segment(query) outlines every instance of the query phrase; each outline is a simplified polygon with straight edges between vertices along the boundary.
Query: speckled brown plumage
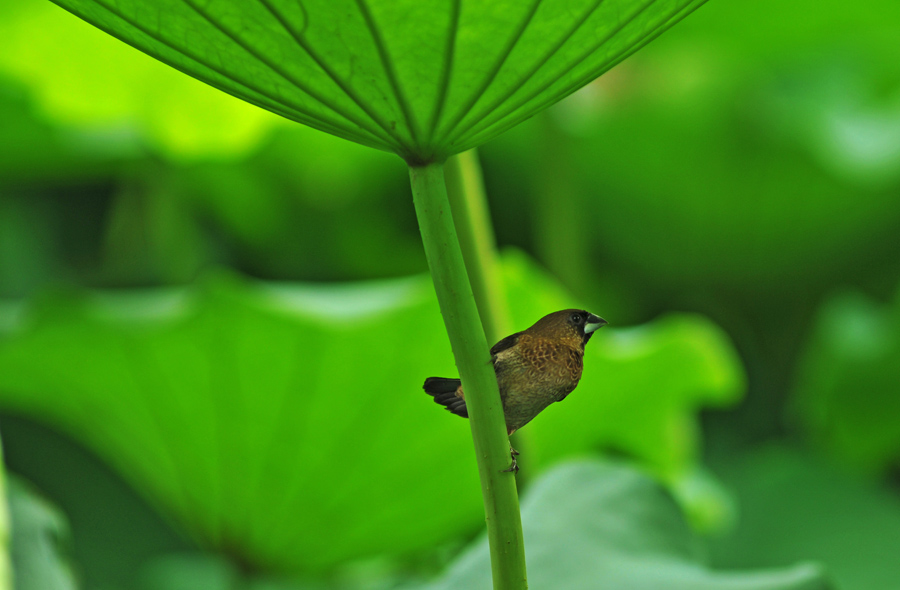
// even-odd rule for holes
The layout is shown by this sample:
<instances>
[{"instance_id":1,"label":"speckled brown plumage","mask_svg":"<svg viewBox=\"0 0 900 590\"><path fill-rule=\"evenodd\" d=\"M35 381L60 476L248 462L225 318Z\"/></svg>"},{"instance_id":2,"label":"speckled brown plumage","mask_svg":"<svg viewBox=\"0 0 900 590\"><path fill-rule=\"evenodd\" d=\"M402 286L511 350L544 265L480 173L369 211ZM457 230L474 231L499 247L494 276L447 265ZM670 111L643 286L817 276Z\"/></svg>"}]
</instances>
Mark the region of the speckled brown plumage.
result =
<instances>
[{"instance_id":1,"label":"speckled brown plumage","mask_svg":"<svg viewBox=\"0 0 900 590\"><path fill-rule=\"evenodd\" d=\"M491 348L491 356L498 382L508 433L512 433L525 425L550 404L562 400L575 389L582 375L584 347L595 329L606 325L606 321L586 311L569 309L552 313L542 318L528 329L504 338ZM457 415L468 417L464 393L459 379L431 377L424 384L425 391L434 397L435 401Z\"/></svg>"}]
</instances>

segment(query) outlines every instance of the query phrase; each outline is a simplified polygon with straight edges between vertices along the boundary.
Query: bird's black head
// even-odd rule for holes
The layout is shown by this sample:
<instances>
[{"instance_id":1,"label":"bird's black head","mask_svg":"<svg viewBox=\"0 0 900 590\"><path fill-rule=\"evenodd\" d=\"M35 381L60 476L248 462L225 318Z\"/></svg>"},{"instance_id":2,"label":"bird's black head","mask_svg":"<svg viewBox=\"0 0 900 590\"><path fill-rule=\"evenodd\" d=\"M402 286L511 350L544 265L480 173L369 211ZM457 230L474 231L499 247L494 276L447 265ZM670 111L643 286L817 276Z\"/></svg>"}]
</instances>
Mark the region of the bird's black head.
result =
<instances>
[{"instance_id":1,"label":"bird's black head","mask_svg":"<svg viewBox=\"0 0 900 590\"><path fill-rule=\"evenodd\" d=\"M581 338L583 345L587 343L596 330L608 324L608 322L600 317L583 310L567 310L568 315L567 320L568 324L575 330Z\"/></svg>"}]
</instances>

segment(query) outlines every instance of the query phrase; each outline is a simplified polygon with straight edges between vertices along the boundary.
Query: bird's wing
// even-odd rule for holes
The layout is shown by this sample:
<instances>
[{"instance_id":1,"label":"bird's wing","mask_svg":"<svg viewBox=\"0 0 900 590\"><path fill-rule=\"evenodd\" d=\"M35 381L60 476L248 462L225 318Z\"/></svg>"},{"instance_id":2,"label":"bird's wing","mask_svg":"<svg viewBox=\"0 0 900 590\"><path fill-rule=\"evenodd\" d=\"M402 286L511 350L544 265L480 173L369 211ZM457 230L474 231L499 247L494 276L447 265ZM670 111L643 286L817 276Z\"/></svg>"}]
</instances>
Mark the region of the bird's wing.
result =
<instances>
[{"instance_id":1,"label":"bird's wing","mask_svg":"<svg viewBox=\"0 0 900 590\"><path fill-rule=\"evenodd\" d=\"M492 357L495 356L501 352L515 346L519 337L524 332L518 332L504 338L495 344L490 350Z\"/></svg>"}]
</instances>

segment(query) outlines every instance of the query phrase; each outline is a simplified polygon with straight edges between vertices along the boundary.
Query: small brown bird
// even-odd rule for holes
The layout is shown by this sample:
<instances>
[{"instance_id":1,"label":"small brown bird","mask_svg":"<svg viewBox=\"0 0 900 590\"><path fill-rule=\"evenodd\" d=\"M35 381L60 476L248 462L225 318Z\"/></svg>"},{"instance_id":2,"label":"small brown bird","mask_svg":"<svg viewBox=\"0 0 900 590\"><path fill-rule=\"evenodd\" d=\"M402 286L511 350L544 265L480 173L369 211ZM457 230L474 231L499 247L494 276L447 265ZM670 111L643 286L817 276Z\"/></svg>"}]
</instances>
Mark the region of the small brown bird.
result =
<instances>
[{"instance_id":1,"label":"small brown bird","mask_svg":"<svg viewBox=\"0 0 900 590\"><path fill-rule=\"evenodd\" d=\"M497 378L507 427L508 436L525 425L550 404L562 400L575 389L582 375L584 347L596 330L607 325L607 321L586 311L570 309L549 314L524 331L513 334L501 340L491 348L491 358ZM422 387L438 403L454 414L467 418L468 414L460 379L428 377ZM515 457L518 453L511 446L512 464L506 471L519 471Z\"/></svg>"}]
</instances>

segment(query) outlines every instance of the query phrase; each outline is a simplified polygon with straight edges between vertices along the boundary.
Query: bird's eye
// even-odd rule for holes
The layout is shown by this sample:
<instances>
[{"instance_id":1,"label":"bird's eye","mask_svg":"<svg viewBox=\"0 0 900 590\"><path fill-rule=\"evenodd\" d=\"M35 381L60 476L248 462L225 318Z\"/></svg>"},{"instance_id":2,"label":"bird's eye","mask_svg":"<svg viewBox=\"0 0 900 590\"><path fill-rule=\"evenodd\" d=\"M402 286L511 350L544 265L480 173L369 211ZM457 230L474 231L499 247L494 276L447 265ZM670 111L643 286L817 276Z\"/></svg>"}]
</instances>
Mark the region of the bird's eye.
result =
<instances>
[{"instance_id":1,"label":"bird's eye","mask_svg":"<svg viewBox=\"0 0 900 590\"><path fill-rule=\"evenodd\" d=\"M582 323L584 319L580 314L574 313L570 316L570 321L576 325L578 325Z\"/></svg>"}]
</instances>

